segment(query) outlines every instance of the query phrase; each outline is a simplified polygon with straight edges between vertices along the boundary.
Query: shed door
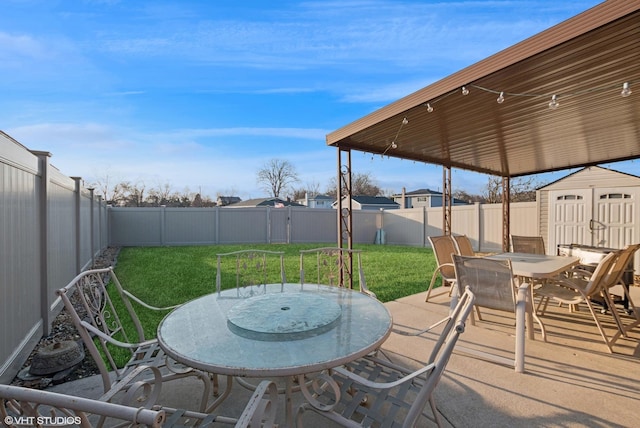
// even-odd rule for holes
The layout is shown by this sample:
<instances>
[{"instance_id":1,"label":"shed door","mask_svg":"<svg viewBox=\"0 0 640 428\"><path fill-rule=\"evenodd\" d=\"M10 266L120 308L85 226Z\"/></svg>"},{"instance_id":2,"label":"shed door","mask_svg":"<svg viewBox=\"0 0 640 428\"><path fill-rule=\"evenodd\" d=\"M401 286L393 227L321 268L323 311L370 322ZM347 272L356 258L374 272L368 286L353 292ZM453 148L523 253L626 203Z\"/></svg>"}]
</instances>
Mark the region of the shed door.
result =
<instances>
[{"instance_id":1,"label":"shed door","mask_svg":"<svg viewBox=\"0 0 640 428\"><path fill-rule=\"evenodd\" d=\"M633 188L604 188L600 189L594 189L594 217L591 225L593 240L593 245L614 248L622 248L627 245L635 242L634 221L636 210L636 206L638 199L638 191Z\"/></svg>"},{"instance_id":2,"label":"shed door","mask_svg":"<svg viewBox=\"0 0 640 428\"><path fill-rule=\"evenodd\" d=\"M550 201L549 248L554 249L559 244L568 244L572 243L615 248L622 248L629 244L637 242L640 238L640 223L636 218L640 209L640 187L620 187L618 188L604 188L550 191L549 195ZM635 255L636 263L636 273L640 268L640 251Z\"/></svg>"},{"instance_id":3,"label":"shed door","mask_svg":"<svg viewBox=\"0 0 640 428\"><path fill-rule=\"evenodd\" d=\"M549 249L555 249L560 244L578 243L591 245L591 234L589 228L592 210L592 199L593 193L592 189L579 189L567 191L550 191L549 195L550 201L550 224L549 227L550 235Z\"/></svg>"}]
</instances>

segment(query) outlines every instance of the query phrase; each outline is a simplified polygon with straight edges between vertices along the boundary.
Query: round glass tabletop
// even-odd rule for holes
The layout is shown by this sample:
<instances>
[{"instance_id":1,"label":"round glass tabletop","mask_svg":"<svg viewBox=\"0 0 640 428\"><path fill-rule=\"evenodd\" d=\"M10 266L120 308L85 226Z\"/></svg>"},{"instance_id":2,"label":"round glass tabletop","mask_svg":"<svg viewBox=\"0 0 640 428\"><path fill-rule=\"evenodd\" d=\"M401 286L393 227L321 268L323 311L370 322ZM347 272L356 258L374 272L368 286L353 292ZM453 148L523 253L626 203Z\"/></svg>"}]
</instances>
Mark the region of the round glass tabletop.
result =
<instances>
[{"instance_id":1,"label":"round glass tabletop","mask_svg":"<svg viewBox=\"0 0 640 428\"><path fill-rule=\"evenodd\" d=\"M286 376L308 373L337 366L365 355L380 346L389 335L392 325L391 315L383 304L370 296L349 289L309 284L269 284L261 290L261 294L244 297L234 289L208 295L184 304L167 315L158 327L159 344L167 354L176 360L192 367L216 373L238 376Z\"/></svg>"}]
</instances>

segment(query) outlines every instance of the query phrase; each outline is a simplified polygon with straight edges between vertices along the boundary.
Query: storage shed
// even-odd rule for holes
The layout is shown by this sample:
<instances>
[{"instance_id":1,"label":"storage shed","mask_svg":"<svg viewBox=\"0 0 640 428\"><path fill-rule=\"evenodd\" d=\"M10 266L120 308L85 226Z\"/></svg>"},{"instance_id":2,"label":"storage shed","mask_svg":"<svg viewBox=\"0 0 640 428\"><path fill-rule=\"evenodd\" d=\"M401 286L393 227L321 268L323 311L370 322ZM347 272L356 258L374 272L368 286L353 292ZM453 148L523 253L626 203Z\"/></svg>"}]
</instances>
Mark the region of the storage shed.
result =
<instances>
[{"instance_id":1,"label":"storage shed","mask_svg":"<svg viewBox=\"0 0 640 428\"><path fill-rule=\"evenodd\" d=\"M555 253L558 245L573 244L581 244L600 247L621 248L628 244L640 242L640 177L597 166L590 166L582 169L537 190L537 199L539 206L540 232L547 244L547 253ZM635 272L638 273L640 268L640 254L635 255Z\"/></svg>"}]
</instances>

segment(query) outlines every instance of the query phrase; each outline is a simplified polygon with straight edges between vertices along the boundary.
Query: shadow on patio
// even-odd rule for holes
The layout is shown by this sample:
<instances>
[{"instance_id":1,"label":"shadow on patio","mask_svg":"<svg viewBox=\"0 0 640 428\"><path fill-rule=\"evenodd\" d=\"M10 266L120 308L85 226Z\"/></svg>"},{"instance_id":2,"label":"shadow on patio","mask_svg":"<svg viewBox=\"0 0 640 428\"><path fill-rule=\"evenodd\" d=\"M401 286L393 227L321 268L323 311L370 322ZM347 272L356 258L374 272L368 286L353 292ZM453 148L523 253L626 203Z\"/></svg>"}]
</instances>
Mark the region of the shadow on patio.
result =
<instances>
[{"instance_id":1,"label":"shadow on patio","mask_svg":"<svg viewBox=\"0 0 640 428\"><path fill-rule=\"evenodd\" d=\"M525 374L517 374L513 368L454 351L443 378L435 392L435 398L445 426L461 427L496 426L512 427L549 426L563 426L629 427L637 425L637 405L640 400L640 372L637 368L640 357L640 327L631 332L629 338L620 338L614 346L615 354L609 354L586 308L577 313L569 313L567 307L550 306L543 320L547 329L548 341L543 343L536 329L536 341L526 341ZM474 327L469 324L460 341L460 346L485 350L512 358L515 344L513 318L483 309L483 320ZM424 302L425 292L387 303L398 329L405 330L423 328L443 317L448 311L448 299L445 295L434 298L428 303ZM417 365L426 359L434 341L435 335L426 334L420 337L410 337L392 334L383 347L385 354L404 363ZM55 386L52 390L91 397L101 395L100 380L91 378ZM231 396L220 408L220 413L230 415L239 412L251 393L236 385ZM164 393L173 401L178 397L188 408L192 397L188 380L176 387L167 388ZM304 426L319 427L330 426L328 420L306 413ZM632 295L636 295L636 302L640 301L640 288L632 286ZM608 333L615 332L613 323L606 323ZM278 418L283 418L284 410L280 404Z\"/></svg>"}]
</instances>

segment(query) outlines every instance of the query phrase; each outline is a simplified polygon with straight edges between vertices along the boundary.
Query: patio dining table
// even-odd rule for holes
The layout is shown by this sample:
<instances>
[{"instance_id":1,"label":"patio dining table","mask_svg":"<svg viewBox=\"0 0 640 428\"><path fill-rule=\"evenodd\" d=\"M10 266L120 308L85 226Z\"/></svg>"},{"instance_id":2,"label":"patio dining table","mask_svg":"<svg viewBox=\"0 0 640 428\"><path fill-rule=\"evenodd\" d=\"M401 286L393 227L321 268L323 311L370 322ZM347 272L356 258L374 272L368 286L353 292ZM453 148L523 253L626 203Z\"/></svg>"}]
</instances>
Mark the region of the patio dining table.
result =
<instances>
[{"instance_id":1,"label":"patio dining table","mask_svg":"<svg viewBox=\"0 0 640 428\"><path fill-rule=\"evenodd\" d=\"M292 390L293 378L339 366L376 350L390 334L392 323L391 314L381 302L372 297L351 289L312 284L285 283L256 286L239 289L235 288L207 295L186 303L169 313L158 326L157 336L159 344L166 354L183 364L212 373L238 377L276 378L283 376L286 380L285 397L286 425L293 426Z\"/></svg>"},{"instance_id":2,"label":"patio dining table","mask_svg":"<svg viewBox=\"0 0 640 428\"><path fill-rule=\"evenodd\" d=\"M563 256L523 253L516 253L508 252L487 256L487 258L495 260L510 260L513 274L518 277L522 278L525 282L530 281L528 285L528 291L525 295L526 299L524 320L516 318L516 371L520 372L524 371L524 336L526 331L529 339L534 340L533 319L537 320L542 330L543 338L545 335L544 326L537 316L533 308L533 302L534 288L531 280L542 280L552 278L568 270L580 262L579 257L569 256Z\"/></svg>"},{"instance_id":3,"label":"patio dining table","mask_svg":"<svg viewBox=\"0 0 640 428\"><path fill-rule=\"evenodd\" d=\"M495 260L510 260L513 273L525 281L550 279L568 270L572 267L578 265L580 261L579 257L523 253L508 252L489 256L487 258ZM533 299L534 289L530 283L526 309L526 328L529 339L534 339L533 328L533 318L538 318L533 309ZM541 326L543 324L538 320Z\"/></svg>"}]
</instances>

